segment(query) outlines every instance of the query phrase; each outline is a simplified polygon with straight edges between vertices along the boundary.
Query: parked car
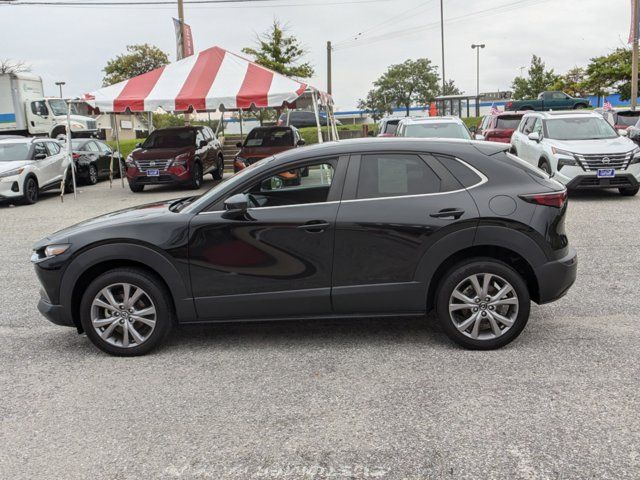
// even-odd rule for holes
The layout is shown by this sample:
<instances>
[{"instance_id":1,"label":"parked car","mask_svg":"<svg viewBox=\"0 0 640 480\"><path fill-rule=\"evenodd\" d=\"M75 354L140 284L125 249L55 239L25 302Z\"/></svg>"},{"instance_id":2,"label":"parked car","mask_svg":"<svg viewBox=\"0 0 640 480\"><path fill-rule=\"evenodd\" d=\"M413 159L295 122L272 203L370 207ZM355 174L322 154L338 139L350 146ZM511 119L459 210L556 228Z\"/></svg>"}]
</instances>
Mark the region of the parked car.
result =
<instances>
[{"instance_id":1,"label":"parked car","mask_svg":"<svg viewBox=\"0 0 640 480\"><path fill-rule=\"evenodd\" d=\"M630 127L635 126L640 118L640 110L622 109L614 110L594 109L598 113L615 128L619 130L626 130Z\"/></svg>"},{"instance_id":2,"label":"parked car","mask_svg":"<svg viewBox=\"0 0 640 480\"><path fill-rule=\"evenodd\" d=\"M574 282L578 262L565 234L566 188L535 168L504 151L507 146L485 142L393 138L346 140L290 150L254 164L213 187L204 195L137 207L102 216L48 236L34 245L32 259L43 289L38 308L52 322L77 328L99 348L114 355L138 355L148 352L165 338L174 324L303 318L415 316L434 309L445 333L462 347L491 350L507 344L518 336L529 319L530 300L543 304L563 296ZM274 188L273 180L283 172L308 167L309 173L300 186Z\"/></svg>"},{"instance_id":3,"label":"parked car","mask_svg":"<svg viewBox=\"0 0 640 480\"><path fill-rule=\"evenodd\" d=\"M210 128L205 126L189 126L185 127L173 127L154 130L143 143L138 145L126 159L126 173L130 189L134 192L141 192L147 184L170 184L183 185L193 189L198 189L202 184L204 174L211 173L214 179L218 180L222 178L224 167L224 162L221 144L217 139Z\"/></svg>"},{"instance_id":4,"label":"parked car","mask_svg":"<svg viewBox=\"0 0 640 480\"><path fill-rule=\"evenodd\" d=\"M511 100L505 103L505 111L518 111L533 110L537 111L560 110L588 108L590 104L589 100L585 98L575 98L561 91L547 91L539 94L537 99Z\"/></svg>"},{"instance_id":5,"label":"parked car","mask_svg":"<svg viewBox=\"0 0 640 480\"><path fill-rule=\"evenodd\" d=\"M0 139L0 199L21 200L27 204L33 204L38 201L40 192L47 190L60 188L62 183L68 163L68 156L57 141L49 139L31 138L21 137ZM71 171L68 168L65 188L66 192L73 191Z\"/></svg>"},{"instance_id":6,"label":"parked car","mask_svg":"<svg viewBox=\"0 0 640 480\"><path fill-rule=\"evenodd\" d=\"M243 142L238 142L236 146L240 149L234 160L234 172L237 172L258 161L284 151L304 145L305 141L301 137L297 128L291 126L287 127L273 126L267 127L257 127L251 130Z\"/></svg>"},{"instance_id":7,"label":"parked car","mask_svg":"<svg viewBox=\"0 0 640 480\"><path fill-rule=\"evenodd\" d=\"M479 128L476 131L474 137L478 140L484 140L505 143L510 143L511 137L513 133L518 127L523 114L515 112L514 113L500 112L501 113L484 116Z\"/></svg>"},{"instance_id":8,"label":"parked car","mask_svg":"<svg viewBox=\"0 0 640 480\"><path fill-rule=\"evenodd\" d=\"M113 151L110 146L100 140L86 139L72 139L73 158L76 166L77 178L78 180L87 184L94 185L101 179L109 178L111 169L113 167L113 177L119 177L120 173L121 157L118 153Z\"/></svg>"},{"instance_id":9,"label":"parked car","mask_svg":"<svg viewBox=\"0 0 640 480\"><path fill-rule=\"evenodd\" d=\"M278 126L293 126L297 128L316 127L317 125L315 114L313 111L293 110L281 114L277 123ZM323 113L319 113L319 118L321 126L328 126L328 121L327 116ZM336 125L340 126L342 123L336 119Z\"/></svg>"},{"instance_id":10,"label":"parked car","mask_svg":"<svg viewBox=\"0 0 640 480\"><path fill-rule=\"evenodd\" d=\"M471 134L465 124L460 118L451 116L435 116L433 117L422 117L418 118L406 117L399 122L396 132L396 136L400 137L417 138L445 138L472 139Z\"/></svg>"},{"instance_id":11,"label":"parked car","mask_svg":"<svg viewBox=\"0 0 640 480\"><path fill-rule=\"evenodd\" d=\"M640 150L628 137L619 135L617 131L596 112L543 112L526 114L512 137L512 147L515 154L533 165L537 166L570 189L592 189L617 188L622 195L629 196L638 194L640 182Z\"/></svg>"},{"instance_id":12,"label":"parked car","mask_svg":"<svg viewBox=\"0 0 640 480\"><path fill-rule=\"evenodd\" d=\"M398 125L401 119L396 117L395 118L391 117L387 117L382 119L379 124L378 137L388 137L395 136Z\"/></svg>"}]
</instances>

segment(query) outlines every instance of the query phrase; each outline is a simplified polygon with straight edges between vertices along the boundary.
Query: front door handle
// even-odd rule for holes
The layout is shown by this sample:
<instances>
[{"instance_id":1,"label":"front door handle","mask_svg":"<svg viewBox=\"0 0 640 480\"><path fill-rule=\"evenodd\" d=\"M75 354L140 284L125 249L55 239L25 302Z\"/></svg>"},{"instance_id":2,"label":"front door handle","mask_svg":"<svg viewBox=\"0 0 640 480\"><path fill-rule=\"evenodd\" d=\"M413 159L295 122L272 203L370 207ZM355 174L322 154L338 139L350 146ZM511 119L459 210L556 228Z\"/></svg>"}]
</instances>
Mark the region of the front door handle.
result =
<instances>
[{"instance_id":1,"label":"front door handle","mask_svg":"<svg viewBox=\"0 0 640 480\"><path fill-rule=\"evenodd\" d=\"M458 219L465 213L464 210L453 208L447 208L439 211L435 213L429 214L433 218L439 218L448 219L446 218L454 219Z\"/></svg>"},{"instance_id":2,"label":"front door handle","mask_svg":"<svg viewBox=\"0 0 640 480\"><path fill-rule=\"evenodd\" d=\"M305 230L310 233L320 233L330 226L328 222L321 220L315 220L313 221L309 221L304 224L297 227L299 229Z\"/></svg>"}]
</instances>

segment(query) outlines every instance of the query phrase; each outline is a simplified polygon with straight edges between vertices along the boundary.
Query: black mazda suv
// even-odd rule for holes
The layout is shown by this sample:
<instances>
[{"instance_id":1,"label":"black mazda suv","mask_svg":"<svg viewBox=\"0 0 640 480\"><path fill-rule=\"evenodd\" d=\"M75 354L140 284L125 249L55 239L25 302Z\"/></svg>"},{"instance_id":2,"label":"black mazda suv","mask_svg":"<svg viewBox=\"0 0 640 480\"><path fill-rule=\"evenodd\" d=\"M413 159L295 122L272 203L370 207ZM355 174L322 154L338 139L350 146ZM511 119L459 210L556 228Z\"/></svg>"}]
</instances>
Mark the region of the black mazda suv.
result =
<instances>
[{"instance_id":1,"label":"black mazda suv","mask_svg":"<svg viewBox=\"0 0 640 480\"><path fill-rule=\"evenodd\" d=\"M159 345L176 324L259 320L423 315L433 309L445 333L456 343L470 349L492 349L506 345L520 334L529 318L530 302L547 303L562 297L574 282L578 263L563 228L568 199L565 188L542 172L505 151L508 145L460 140L388 139L341 141L288 151L256 163L213 187L204 195L151 204L108 214L62 230L36 243L31 257L43 287L38 309L55 324L77 327L99 348L114 355L140 355ZM278 182L279 174L297 169L307 172L298 186Z\"/></svg>"}]
</instances>

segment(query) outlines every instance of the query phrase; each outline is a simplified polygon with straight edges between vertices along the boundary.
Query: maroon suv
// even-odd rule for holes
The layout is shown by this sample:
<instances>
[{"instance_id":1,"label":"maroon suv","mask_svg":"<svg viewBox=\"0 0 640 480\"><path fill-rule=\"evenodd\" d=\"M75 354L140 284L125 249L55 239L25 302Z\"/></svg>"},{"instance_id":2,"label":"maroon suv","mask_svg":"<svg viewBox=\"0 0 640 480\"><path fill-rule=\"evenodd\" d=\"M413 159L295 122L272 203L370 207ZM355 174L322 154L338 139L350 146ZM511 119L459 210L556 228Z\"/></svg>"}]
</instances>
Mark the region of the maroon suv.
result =
<instances>
[{"instance_id":1,"label":"maroon suv","mask_svg":"<svg viewBox=\"0 0 640 480\"><path fill-rule=\"evenodd\" d=\"M476 133L475 138L479 140L482 139L489 141L504 143L510 143L513 132L517 129L524 114L520 112L501 112L501 113L485 116L482 121Z\"/></svg>"},{"instance_id":2,"label":"maroon suv","mask_svg":"<svg viewBox=\"0 0 640 480\"><path fill-rule=\"evenodd\" d=\"M165 184L173 184L186 186L193 189L198 189L202 184L204 174L211 173L214 179L218 180L222 178L224 167L224 163L221 145L209 127L202 126L164 128L153 131L145 141L132 151L126 160L126 174L130 188L134 192L141 192L146 185Z\"/></svg>"},{"instance_id":3,"label":"maroon suv","mask_svg":"<svg viewBox=\"0 0 640 480\"><path fill-rule=\"evenodd\" d=\"M243 143L238 142L237 146L240 150L237 155L234 161L234 171L237 172L251 164L262 159L284 151L304 145L304 141L301 137L297 128L290 126L269 126L267 127L257 127L251 130Z\"/></svg>"}]
</instances>

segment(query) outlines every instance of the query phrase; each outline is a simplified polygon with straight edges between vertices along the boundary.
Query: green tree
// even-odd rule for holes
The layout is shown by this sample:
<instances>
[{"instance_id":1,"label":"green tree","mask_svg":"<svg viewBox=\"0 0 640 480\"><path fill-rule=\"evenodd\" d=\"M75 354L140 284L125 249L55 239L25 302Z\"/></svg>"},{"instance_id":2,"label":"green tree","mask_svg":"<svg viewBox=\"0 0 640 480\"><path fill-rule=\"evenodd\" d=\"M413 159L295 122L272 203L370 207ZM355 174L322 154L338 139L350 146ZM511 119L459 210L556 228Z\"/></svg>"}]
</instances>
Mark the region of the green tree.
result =
<instances>
[{"instance_id":1,"label":"green tree","mask_svg":"<svg viewBox=\"0 0 640 480\"><path fill-rule=\"evenodd\" d=\"M256 63L277 72L287 76L303 78L308 78L314 76L314 70L311 64L307 62L301 63L300 62L307 52L295 36L291 35L287 36L287 26L282 24L275 19L270 29L261 35L258 35L256 41L256 48L248 47L241 50L246 54L251 55Z\"/></svg>"},{"instance_id":2,"label":"green tree","mask_svg":"<svg viewBox=\"0 0 640 480\"><path fill-rule=\"evenodd\" d=\"M451 80L446 81L444 85L444 89L441 85L438 91L438 95L462 95L463 92L454 84L454 80L449 79Z\"/></svg>"},{"instance_id":3,"label":"green tree","mask_svg":"<svg viewBox=\"0 0 640 480\"><path fill-rule=\"evenodd\" d=\"M146 44L126 46L127 53L120 55L113 59L108 61L103 70L105 74L103 81L103 86L108 86L151 71L169 63L168 55L158 48L158 47Z\"/></svg>"},{"instance_id":4,"label":"green tree","mask_svg":"<svg viewBox=\"0 0 640 480\"><path fill-rule=\"evenodd\" d=\"M533 55L528 73L528 77L519 76L514 79L512 85L514 99L533 98L537 97L539 93L551 89L559 77L554 73L553 69L549 70L545 70L545 64L540 57Z\"/></svg>"},{"instance_id":5,"label":"green tree","mask_svg":"<svg viewBox=\"0 0 640 480\"><path fill-rule=\"evenodd\" d=\"M631 63L632 53L630 49L624 48L619 48L607 55L592 58L586 69L587 78L584 84L591 94L603 96L607 94L608 90L612 90L620 94L622 100L629 100L631 96Z\"/></svg>"},{"instance_id":6,"label":"green tree","mask_svg":"<svg viewBox=\"0 0 640 480\"><path fill-rule=\"evenodd\" d=\"M580 97L586 94L587 88L585 83L587 79L586 70L581 67L575 66L563 75L559 76L551 88L553 90L557 90L562 91L574 97Z\"/></svg>"},{"instance_id":7,"label":"green tree","mask_svg":"<svg viewBox=\"0 0 640 480\"><path fill-rule=\"evenodd\" d=\"M362 110L368 114L376 121L393 112L393 107L384 94L377 88L370 90L365 98L358 101L358 108Z\"/></svg>"},{"instance_id":8,"label":"green tree","mask_svg":"<svg viewBox=\"0 0 640 480\"><path fill-rule=\"evenodd\" d=\"M410 107L416 105L426 105L437 96L439 77L434 66L429 59L423 58L415 60L407 60L401 64L391 65L383 75L373 83L379 99L383 98L385 103L395 106L404 106L408 117L410 111Z\"/></svg>"}]
</instances>

